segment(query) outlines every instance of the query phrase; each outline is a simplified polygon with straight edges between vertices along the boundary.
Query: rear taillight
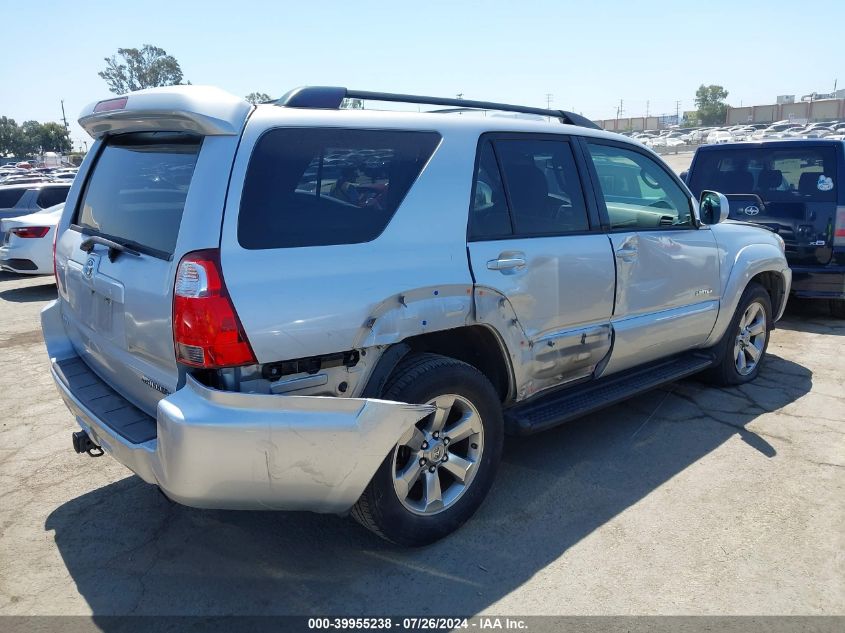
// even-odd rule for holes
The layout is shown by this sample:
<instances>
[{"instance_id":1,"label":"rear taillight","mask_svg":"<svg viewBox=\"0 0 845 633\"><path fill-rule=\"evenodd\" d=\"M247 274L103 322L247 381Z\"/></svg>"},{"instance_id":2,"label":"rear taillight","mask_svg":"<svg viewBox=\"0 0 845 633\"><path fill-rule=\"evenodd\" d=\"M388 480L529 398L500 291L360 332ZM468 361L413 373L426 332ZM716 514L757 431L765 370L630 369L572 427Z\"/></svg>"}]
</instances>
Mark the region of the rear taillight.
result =
<instances>
[{"instance_id":1,"label":"rear taillight","mask_svg":"<svg viewBox=\"0 0 845 633\"><path fill-rule=\"evenodd\" d=\"M54 232L52 247L53 267L54 273L54 277L56 281L57 287L59 287L59 282L57 272L56 252L57 244L58 228L57 226Z\"/></svg>"},{"instance_id":2,"label":"rear taillight","mask_svg":"<svg viewBox=\"0 0 845 633\"><path fill-rule=\"evenodd\" d=\"M49 231L51 227L45 227L22 227L10 229L10 232L20 238L43 238Z\"/></svg>"},{"instance_id":3,"label":"rear taillight","mask_svg":"<svg viewBox=\"0 0 845 633\"><path fill-rule=\"evenodd\" d=\"M838 206L836 213L836 222L834 227L833 246L845 246L845 206Z\"/></svg>"},{"instance_id":4,"label":"rear taillight","mask_svg":"<svg viewBox=\"0 0 845 633\"><path fill-rule=\"evenodd\" d=\"M173 331L177 360L187 365L206 368L216 368L249 365L257 362L227 291L221 272L218 250L206 250L190 253L180 260L175 280L173 310Z\"/></svg>"}]
</instances>

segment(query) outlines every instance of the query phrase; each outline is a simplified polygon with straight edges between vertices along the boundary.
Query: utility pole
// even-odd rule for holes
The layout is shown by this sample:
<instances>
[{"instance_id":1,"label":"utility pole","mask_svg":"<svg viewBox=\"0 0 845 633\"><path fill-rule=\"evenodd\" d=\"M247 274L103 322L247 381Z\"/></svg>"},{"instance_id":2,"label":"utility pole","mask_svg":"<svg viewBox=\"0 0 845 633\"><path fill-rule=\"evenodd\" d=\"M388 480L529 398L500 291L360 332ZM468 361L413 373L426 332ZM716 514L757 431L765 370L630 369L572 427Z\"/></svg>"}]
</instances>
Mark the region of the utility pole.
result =
<instances>
[{"instance_id":1,"label":"utility pole","mask_svg":"<svg viewBox=\"0 0 845 633\"><path fill-rule=\"evenodd\" d=\"M465 93L460 92L456 94L456 98L460 100L463 98L463 94Z\"/></svg>"},{"instance_id":2,"label":"utility pole","mask_svg":"<svg viewBox=\"0 0 845 633\"><path fill-rule=\"evenodd\" d=\"M62 117L65 129L69 136L69 127L68 122L66 118L63 100L61 100Z\"/></svg>"},{"instance_id":3,"label":"utility pole","mask_svg":"<svg viewBox=\"0 0 845 633\"><path fill-rule=\"evenodd\" d=\"M620 117L620 115L624 112L623 105L623 101L621 98L617 107L616 116L617 126L618 128L618 121Z\"/></svg>"},{"instance_id":4,"label":"utility pole","mask_svg":"<svg viewBox=\"0 0 845 633\"><path fill-rule=\"evenodd\" d=\"M646 110L645 117L648 118L649 114L650 101L647 100L646 105Z\"/></svg>"},{"instance_id":5,"label":"utility pole","mask_svg":"<svg viewBox=\"0 0 845 633\"><path fill-rule=\"evenodd\" d=\"M547 110L551 109L551 104L553 100L553 94L551 93L547 93L545 94L546 100L546 108ZM547 117L548 120L551 121L551 117Z\"/></svg>"},{"instance_id":6,"label":"utility pole","mask_svg":"<svg viewBox=\"0 0 845 633\"><path fill-rule=\"evenodd\" d=\"M677 99L676 104L676 125L680 125L680 107L681 101Z\"/></svg>"}]
</instances>

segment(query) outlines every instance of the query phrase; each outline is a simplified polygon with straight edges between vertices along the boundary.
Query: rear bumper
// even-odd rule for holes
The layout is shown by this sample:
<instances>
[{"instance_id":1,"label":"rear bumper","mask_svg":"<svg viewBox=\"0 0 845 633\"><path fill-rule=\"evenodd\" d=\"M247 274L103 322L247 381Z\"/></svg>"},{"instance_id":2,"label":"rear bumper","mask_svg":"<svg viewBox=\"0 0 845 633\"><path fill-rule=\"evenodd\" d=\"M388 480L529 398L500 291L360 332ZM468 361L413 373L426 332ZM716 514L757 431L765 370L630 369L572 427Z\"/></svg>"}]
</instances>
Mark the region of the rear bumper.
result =
<instances>
[{"instance_id":1,"label":"rear bumper","mask_svg":"<svg viewBox=\"0 0 845 633\"><path fill-rule=\"evenodd\" d=\"M43 310L42 323L51 360L52 374L63 400L93 441L148 483L158 485L167 496L179 503L200 508L305 510L340 513L349 509L357 500L387 454L411 425L432 411L434 407L368 399L268 395L224 392L211 389L188 377L186 386L159 402L155 416L156 436L138 443L130 441L119 424L109 420L110 413L95 413L91 390L99 388L111 392L105 397L114 398L114 392L94 375L77 385L64 374L61 365L76 355L63 331L58 301Z\"/></svg>"},{"instance_id":2,"label":"rear bumper","mask_svg":"<svg viewBox=\"0 0 845 633\"><path fill-rule=\"evenodd\" d=\"M835 299L845 298L845 266L839 265L831 266L795 266L791 267L793 275L792 290L793 296L800 298Z\"/></svg>"},{"instance_id":3,"label":"rear bumper","mask_svg":"<svg viewBox=\"0 0 845 633\"><path fill-rule=\"evenodd\" d=\"M37 264L30 260L19 258L12 258L8 259L0 258L0 270L19 273L32 274L43 274L38 268Z\"/></svg>"}]
</instances>

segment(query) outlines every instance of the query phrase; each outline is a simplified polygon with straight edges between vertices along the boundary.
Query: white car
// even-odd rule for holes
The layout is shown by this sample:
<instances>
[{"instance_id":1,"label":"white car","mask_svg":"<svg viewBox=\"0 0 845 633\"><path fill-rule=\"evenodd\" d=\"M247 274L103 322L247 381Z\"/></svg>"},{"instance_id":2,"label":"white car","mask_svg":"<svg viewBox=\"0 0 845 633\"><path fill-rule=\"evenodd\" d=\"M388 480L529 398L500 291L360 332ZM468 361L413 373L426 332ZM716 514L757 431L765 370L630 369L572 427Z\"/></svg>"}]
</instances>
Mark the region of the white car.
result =
<instances>
[{"instance_id":1,"label":"white car","mask_svg":"<svg viewBox=\"0 0 845 633\"><path fill-rule=\"evenodd\" d=\"M706 144L713 144L728 143L734 141L734 137L729 131L723 130L714 130L707 135L706 140Z\"/></svg>"},{"instance_id":2,"label":"white car","mask_svg":"<svg viewBox=\"0 0 845 633\"><path fill-rule=\"evenodd\" d=\"M55 231L65 204L61 203L43 211L0 221L0 227L5 236L0 247L0 269L11 272L34 275L42 275L53 274L53 253L52 248Z\"/></svg>"}]
</instances>

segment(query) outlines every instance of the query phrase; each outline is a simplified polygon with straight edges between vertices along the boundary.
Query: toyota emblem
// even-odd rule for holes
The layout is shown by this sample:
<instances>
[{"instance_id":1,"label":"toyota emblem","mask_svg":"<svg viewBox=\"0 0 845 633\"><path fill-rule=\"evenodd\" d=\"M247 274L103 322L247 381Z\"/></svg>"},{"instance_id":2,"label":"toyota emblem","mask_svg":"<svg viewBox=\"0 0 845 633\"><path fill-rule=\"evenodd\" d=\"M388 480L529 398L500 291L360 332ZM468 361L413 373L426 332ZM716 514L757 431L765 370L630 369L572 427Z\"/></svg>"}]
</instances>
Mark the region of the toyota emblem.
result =
<instances>
[{"instance_id":1,"label":"toyota emblem","mask_svg":"<svg viewBox=\"0 0 845 633\"><path fill-rule=\"evenodd\" d=\"M760 211L758 207L754 205L750 205L745 208L743 212L747 215L752 216L758 215Z\"/></svg>"},{"instance_id":2,"label":"toyota emblem","mask_svg":"<svg viewBox=\"0 0 845 633\"><path fill-rule=\"evenodd\" d=\"M96 262L95 256L89 256L87 259L83 268L83 275L85 278L90 280L92 278Z\"/></svg>"}]
</instances>

